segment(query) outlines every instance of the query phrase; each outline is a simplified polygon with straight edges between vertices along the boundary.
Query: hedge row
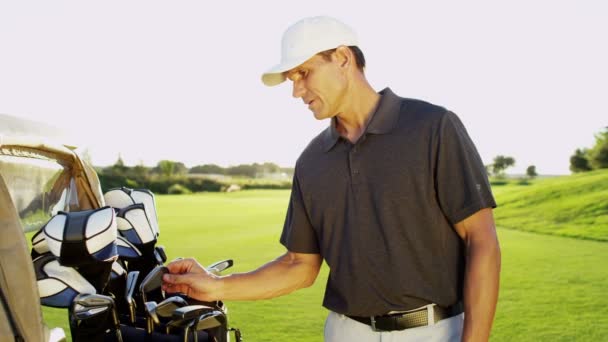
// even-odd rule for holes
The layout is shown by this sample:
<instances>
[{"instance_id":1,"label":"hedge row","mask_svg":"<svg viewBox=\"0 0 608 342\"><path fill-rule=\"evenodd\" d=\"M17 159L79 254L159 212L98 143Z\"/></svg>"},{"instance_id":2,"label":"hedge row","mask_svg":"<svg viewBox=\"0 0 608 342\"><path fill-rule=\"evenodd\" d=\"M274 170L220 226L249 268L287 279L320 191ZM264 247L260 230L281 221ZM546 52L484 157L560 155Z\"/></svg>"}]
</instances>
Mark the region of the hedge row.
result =
<instances>
[{"instance_id":1,"label":"hedge row","mask_svg":"<svg viewBox=\"0 0 608 342\"><path fill-rule=\"evenodd\" d=\"M179 194L195 192L217 192L226 191L230 185L235 184L241 187L241 189L291 189L291 182L285 181L257 180L246 180L240 179L223 181L207 178L182 176L176 177L167 177L163 176L147 177L140 179L135 179L114 175L107 175L99 172L100 182L104 193L110 189L125 186L131 188L143 188L148 189L157 194Z\"/></svg>"}]
</instances>

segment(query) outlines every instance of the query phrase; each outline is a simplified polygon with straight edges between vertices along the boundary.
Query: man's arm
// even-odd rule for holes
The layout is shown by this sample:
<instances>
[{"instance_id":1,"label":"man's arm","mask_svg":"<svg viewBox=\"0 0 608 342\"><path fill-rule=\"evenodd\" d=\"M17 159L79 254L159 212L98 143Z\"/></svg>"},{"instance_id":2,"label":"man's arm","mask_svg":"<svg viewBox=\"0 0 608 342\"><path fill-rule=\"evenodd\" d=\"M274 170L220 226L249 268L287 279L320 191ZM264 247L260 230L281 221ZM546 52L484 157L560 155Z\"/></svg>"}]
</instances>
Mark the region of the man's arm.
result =
<instances>
[{"instance_id":1,"label":"man's arm","mask_svg":"<svg viewBox=\"0 0 608 342\"><path fill-rule=\"evenodd\" d=\"M499 280L501 261L501 254L492 213L492 209L487 208L479 211L456 224L455 228L460 237L464 240L466 248L466 266L464 284L464 298L465 320L462 341L488 341L498 298Z\"/></svg>"},{"instance_id":2,"label":"man's arm","mask_svg":"<svg viewBox=\"0 0 608 342\"><path fill-rule=\"evenodd\" d=\"M193 298L205 301L220 300L256 300L276 297L290 293L298 289L310 286L314 283L321 267L322 259L319 254L312 254L294 253L288 251L283 255L253 271L245 273L239 273L223 276L216 276L208 272L193 259L183 259L174 261L167 265L171 273L164 276L163 289L168 292L181 292Z\"/></svg>"}]
</instances>

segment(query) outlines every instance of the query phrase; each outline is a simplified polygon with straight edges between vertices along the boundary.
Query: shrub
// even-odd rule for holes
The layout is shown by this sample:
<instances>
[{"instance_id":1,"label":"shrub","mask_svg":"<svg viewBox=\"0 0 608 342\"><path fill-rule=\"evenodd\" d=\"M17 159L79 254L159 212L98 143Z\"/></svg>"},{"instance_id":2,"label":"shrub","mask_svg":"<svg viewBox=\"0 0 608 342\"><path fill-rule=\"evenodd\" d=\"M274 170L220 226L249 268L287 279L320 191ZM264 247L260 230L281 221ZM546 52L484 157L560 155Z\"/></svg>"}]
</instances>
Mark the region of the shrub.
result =
<instances>
[{"instance_id":1,"label":"shrub","mask_svg":"<svg viewBox=\"0 0 608 342\"><path fill-rule=\"evenodd\" d=\"M180 184L172 184L168 189L168 194L189 194L193 192L184 186Z\"/></svg>"}]
</instances>

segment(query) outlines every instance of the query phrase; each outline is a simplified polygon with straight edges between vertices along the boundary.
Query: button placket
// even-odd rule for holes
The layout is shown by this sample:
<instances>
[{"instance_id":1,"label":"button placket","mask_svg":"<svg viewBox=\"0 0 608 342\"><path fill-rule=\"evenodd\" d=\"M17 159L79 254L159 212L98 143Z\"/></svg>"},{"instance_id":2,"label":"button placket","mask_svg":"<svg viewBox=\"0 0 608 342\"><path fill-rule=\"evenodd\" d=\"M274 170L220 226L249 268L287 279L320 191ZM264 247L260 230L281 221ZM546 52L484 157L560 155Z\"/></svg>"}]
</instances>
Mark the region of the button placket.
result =
<instances>
[{"instance_id":1,"label":"button placket","mask_svg":"<svg viewBox=\"0 0 608 342\"><path fill-rule=\"evenodd\" d=\"M360 176L361 172L360 168L359 147L356 145L354 145L349 153L349 158L352 184L358 184L360 181Z\"/></svg>"}]
</instances>

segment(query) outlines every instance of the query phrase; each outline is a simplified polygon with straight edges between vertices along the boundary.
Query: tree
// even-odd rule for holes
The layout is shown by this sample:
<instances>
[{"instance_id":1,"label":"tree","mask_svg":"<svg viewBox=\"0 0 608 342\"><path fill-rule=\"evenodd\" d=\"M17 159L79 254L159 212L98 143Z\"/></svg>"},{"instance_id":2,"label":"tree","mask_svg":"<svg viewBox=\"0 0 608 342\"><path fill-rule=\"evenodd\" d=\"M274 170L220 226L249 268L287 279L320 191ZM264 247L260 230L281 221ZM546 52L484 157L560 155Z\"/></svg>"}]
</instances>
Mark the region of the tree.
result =
<instances>
[{"instance_id":1,"label":"tree","mask_svg":"<svg viewBox=\"0 0 608 342\"><path fill-rule=\"evenodd\" d=\"M119 155L117 161L112 165L103 169L104 173L114 176L125 177L128 170L128 167L125 165L123 160L120 154Z\"/></svg>"},{"instance_id":2,"label":"tree","mask_svg":"<svg viewBox=\"0 0 608 342\"><path fill-rule=\"evenodd\" d=\"M162 160L158 162L157 167L161 174L168 177L172 175L173 175L175 167L175 163L171 161L167 160Z\"/></svg>"},{"instance_id":3,"label":"tree","mask_svg":"<svg viewBox=\"0 0 608 342\"><path fill-rule=\"evenodd\" d=\"M149 172L149 168L144 165L140 160L140 163L132 168L131 173L132 177L139 180L143 180L147 177Z\"/></svg>"},{"instance_id":4,"label":"tree","mask_svg":"<svg viewBox=\"0 0 608 342\"><path fill-rule=\"evenodd\" d=\"M243 176L247 177L254 178L256 174L256 168L255 164L251 165L245 164L239 164L241 165L233 166L227 168L226 172L228 175L235 176Z\"/></svg>"},{"instance_id":5,"label":"tree","mask_svg":"<svg viewBox=\"0 0 608 342\"><path fill-rule=\"evenodd\" d=\"M496 176L501 176L503 175L505 170L510 167L515 165L515 159L511 157L499 155L494 158L492 166L492 173Z\"/></svg>"},{"instance_id":6,"label":"tree","mask_svg":"<svg viewBox=\"0 0 608 342\"><path fill-rule=\"evenodd\" d=\"M538 175L536 171L536 167L533 165L531 165L527 167L526 172L527 177L531 179L535 178Z\"/></svg>"},{"instance_id":7,"label":"tree","mask_svg":"<svg viewBox=\"0 0 608 342\"><path fill-rule=\"evenodd\" d=\"M599 169L608 168L608 127L606 127L603 132L601 132L595 135L596 142L593 148L588 151L588 156L590 165L592 169Z\"/></svg>"},{"instance_id":8,"label":"tree","mask_svg":"<svg viewBox=\"0 0 608 342\"><path fill-rule=\"evenodd\" d=\"M570 170L574 173L584 172L592 170L589 162L588 155L588 151L585 149L577 149L574 153L570 158Z\"/></svg>"},{"instance_id":9,"label":"tree","mask_svg":"<svg viewBox=\"0 0 608 342\"><path fill-rule=\"evenodd\" d=\"M178 162L167 160L162 160L157 163L157 166L153 170L154 172L162 175L167 177L171 177L177 175L182 175L187 173L188 169L182 162Z\"/></svg>"},{"instance_id":10,"label":"tree","mask_svg":"<svg viewBox=\"0 0 608 342\"><path fill-rule=\"evenodd\" d=\"M215 164L206 164L202 165L198 165L193 167L189 170L189 173L196 174L225 174L226 172L224 168Z\"/></svg>"}]
</instances>

